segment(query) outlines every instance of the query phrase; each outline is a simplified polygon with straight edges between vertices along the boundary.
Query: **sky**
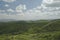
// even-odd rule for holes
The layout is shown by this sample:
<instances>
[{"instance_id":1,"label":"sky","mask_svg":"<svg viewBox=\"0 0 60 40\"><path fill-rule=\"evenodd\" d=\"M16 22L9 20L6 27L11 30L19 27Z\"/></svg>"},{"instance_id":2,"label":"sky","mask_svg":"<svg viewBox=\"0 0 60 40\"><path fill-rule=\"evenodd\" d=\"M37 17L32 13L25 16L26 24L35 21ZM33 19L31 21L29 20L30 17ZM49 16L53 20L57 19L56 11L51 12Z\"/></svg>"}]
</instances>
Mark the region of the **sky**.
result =
<instances>
[{"instance_id":1,"label":"sky","mask_svg":"<svg viewBox=\"0 0 60 40\"><path fill-rule=\"evenodd\" d=\"M60 3L59 0L57 2L54 2L54 0L0 0L0 19L16 19L16 20L40 20L40 19L60 19L60 12L59 11L60 11L60 5L59 4ZM56 1L56 0L55 1Z\"/></svg>"}]
</instances>

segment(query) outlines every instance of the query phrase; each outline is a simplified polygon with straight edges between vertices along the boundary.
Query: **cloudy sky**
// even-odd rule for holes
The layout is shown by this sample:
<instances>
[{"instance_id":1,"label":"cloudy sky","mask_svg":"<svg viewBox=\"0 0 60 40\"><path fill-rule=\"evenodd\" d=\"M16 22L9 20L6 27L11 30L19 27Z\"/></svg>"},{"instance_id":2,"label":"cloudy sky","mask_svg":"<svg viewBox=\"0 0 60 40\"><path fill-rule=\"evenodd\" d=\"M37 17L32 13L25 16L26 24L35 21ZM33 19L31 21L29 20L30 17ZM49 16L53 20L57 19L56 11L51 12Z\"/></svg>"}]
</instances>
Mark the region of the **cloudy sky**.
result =
<instances>
[{"instance_id":1,"label":"cloudy sky","mask_svg":"<svg viewBox=\"0 0 60 40\"><path fill-rule=\"evenodd\" d=\"M60 5L58 4L60 4L59 0L58 1L56 0L0 0L0 19L10 19L23 20L33 20L46 19L60 19L60 11L59 13L60 9Z\"/></svg>"}]
</instances>

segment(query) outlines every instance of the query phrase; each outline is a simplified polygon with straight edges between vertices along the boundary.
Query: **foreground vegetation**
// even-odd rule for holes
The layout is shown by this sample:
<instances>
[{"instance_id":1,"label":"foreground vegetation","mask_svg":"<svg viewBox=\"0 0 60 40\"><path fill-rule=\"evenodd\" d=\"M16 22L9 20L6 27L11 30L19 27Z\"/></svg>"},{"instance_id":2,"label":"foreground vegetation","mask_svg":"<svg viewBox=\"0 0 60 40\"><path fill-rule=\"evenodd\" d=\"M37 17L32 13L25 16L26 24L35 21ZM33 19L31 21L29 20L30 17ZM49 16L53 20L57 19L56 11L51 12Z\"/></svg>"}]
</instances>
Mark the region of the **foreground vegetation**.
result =
<instances>
[{"instance_id":1,"label":"foreground vegetation","mask_svg":"<svg viewBox=\"0 0 60 40\"><path fill-rule=\"evenodd\" d=\"M13 22L15 21L9 22L0 22L0 40L60 40L60 20L48 20L50 21L46 20L40 20L36 21L17 21Z\"/></svg>"}]
</instances>

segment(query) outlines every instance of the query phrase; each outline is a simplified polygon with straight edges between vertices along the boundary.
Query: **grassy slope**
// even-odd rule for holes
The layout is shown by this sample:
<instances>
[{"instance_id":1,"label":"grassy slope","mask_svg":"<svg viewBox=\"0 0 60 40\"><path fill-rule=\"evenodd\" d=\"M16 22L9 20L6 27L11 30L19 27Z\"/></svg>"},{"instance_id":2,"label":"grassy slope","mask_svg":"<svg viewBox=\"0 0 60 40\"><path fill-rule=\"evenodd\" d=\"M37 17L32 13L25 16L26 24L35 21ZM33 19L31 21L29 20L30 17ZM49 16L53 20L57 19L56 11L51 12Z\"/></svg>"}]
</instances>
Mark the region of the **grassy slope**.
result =
<instances>
[{"instance_id":1,"label":"grassy slope","mask_svg":"<svg viewBox=\"0 0 60 40\"><path fill-rule=\"evenodd\" d=\"M45 21L39 22L41 21L37 22L31 22L29 23L28 21L28 23L24 21L13 22L1 23L0 24L0 34L3 34L1 35L0 36L0 40L60 40L60 20L55 20L51 21Z\"/></svg>"}]
</instances>

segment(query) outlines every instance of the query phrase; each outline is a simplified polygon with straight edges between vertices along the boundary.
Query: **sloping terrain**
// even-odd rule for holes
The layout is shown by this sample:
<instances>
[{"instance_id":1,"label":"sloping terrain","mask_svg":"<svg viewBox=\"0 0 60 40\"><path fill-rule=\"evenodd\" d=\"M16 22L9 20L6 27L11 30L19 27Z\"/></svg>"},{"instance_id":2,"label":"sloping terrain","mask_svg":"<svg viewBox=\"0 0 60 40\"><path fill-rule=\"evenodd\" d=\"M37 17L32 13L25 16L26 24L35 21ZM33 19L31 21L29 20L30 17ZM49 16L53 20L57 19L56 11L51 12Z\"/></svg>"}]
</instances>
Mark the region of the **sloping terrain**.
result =
<instances>
[{"instance_id":1,"label":"sloping terrain","mask_svg":"<svg viewBox=\"0 0 60 40\"><path fill-rule=\"evenodd\" d=\"M60 40L60 20L54 20L48 21L44 20L46 21L38 21L40 22L36 21L30 22L22 21L8 22L1 22L0 25L0 40Z\"/></svg>"}]
</instances>

